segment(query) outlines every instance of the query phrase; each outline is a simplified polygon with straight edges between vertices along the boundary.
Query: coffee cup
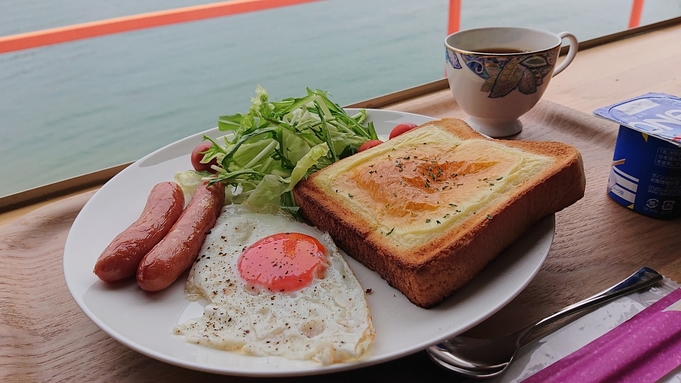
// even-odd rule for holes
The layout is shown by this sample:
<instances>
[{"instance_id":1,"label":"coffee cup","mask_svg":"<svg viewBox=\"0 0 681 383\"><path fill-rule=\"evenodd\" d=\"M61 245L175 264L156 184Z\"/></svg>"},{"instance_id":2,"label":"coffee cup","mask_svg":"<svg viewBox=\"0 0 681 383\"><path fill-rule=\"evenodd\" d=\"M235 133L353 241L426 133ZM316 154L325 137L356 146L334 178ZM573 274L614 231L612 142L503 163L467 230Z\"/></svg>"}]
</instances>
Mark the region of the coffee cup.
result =
<instances>
[{"instance_id":1,"label":"coffee cup","mask_svg":"<svg viewBox=\"0 0 681 383\"><path fill-rule=\"evenodd\" d=\"M522 129L522 124L519 118L535 106L542 96L552 77L558 75L573 61L578 49L578 41L571 33L563 32L557 34L537 29L514 27L487 27L460 31L450 35L445 39L446 55L445 67L451 93L459 106L469 117L466 122L476 130L491 137L506 137L519 133ZM569 50L563 61L556 66L563 38L569 42Z\"/></svg>"}]
</instances>

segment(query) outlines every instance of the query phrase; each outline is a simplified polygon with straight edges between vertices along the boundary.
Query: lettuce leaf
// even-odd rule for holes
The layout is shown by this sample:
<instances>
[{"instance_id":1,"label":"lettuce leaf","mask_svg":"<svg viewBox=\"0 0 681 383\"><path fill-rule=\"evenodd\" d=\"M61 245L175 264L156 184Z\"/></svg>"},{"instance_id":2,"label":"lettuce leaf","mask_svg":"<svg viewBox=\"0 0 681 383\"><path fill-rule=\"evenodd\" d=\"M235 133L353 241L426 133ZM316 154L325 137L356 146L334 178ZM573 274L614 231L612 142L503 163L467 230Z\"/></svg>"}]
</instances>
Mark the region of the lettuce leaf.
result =
<instances>
[{"instance_id":1,"label":"lettuce leaf","mask_svg":"<svg viewBox=\"0 0 681 383\"><path fill-rule=\"evenodd\" d=\"M226 203L244 203L258 211L274 211L281 208L294 212L298 209L291 192L296 184L310 174L356 152L361 145L368 140L377 138L373 124L367 121L366 111L362 110L351 116L341 107L330 100L327 91L306 89L307 94L299 98L287 98L280 101L270 101L266 90L258 85L248 113L223 116L219 117L218 128L227 133L218 140L203 137L213 143L205 153L202 162L208 162L215 158L219 165L214 167L215 173L187 171L178 173L175 178L187 193L192 193L198 179L224 183L228 190Z\"/></svg>"}]
</instances>

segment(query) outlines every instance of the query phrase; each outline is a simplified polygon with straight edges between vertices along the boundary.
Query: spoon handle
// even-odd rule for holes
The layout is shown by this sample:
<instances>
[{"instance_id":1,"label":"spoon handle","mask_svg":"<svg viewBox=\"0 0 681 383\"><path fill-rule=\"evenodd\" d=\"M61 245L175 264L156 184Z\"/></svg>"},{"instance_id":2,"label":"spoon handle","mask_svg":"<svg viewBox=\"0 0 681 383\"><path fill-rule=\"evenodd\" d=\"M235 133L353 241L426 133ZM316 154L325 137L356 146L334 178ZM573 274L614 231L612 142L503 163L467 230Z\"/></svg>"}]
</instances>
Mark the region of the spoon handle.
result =
<instances>
[{"instance_id":1,"label":"spoon handle","mask_svg":"<svg viewBox=\"0 0 681 383\"><path fill-rule=\"evenodd\" d=\"M619 283L597 294L568 306L544 318L533 323L521 330L522 335L518 342L519 346L527 336L536 330L544 326L557 320L597 305L614 299L653 285L663 279L662 275L647 267L643 267Z\"/></svg>"}]
</instances>

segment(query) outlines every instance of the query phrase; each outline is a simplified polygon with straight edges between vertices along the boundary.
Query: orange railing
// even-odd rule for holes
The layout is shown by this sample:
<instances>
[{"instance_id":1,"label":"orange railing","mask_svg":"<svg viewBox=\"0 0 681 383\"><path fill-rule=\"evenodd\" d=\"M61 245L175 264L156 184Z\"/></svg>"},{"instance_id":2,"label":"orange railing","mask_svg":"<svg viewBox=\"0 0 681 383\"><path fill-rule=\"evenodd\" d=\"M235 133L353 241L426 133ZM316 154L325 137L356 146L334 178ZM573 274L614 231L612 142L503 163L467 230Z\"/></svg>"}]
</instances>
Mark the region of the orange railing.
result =
<instances>
[{"instance_id":1,"label":"orange railing","mask_svg":"<svg viewBox=\"0 0 681 383\"><path fill-rule=\"evenodd\" d=\"M311 2L316 0L237 0L141 14L130 16L110 19L33 32L0 37L0 53L22 50L106 35L119 33L142 29L219 17Z\"/></svg>"},{"instance_id":2,"label":"orange railing","mask_svg":"<svg viewBox=\"0 0 681 383\"><path fill-rule=\"evenodd\" d=\"M628 28L634 28L639 26L644 3L644 0L633 0L633 1Z\"/></svg>"},{"instance_id":3,"label":"orange railing","mask_svg":"<svg viewBox=\"0 0 681 383\"><path fill-rule=\"evenodd\" d=\"M319 0L235 0L149 13L104 20L26 33L0 37L0 53L22 50L100 36L199 20L262 10L311 2ZM449 0L448 34L460 30L461 5L462 0ZM628 28L639 27L644 0L633 0Z\"/></svg>"},{"instance_id":4,"label":"orange railing","mask_svg":"<svg viewBox=\"0 0 681 383\"><path fill-rule=\"evenodd\" d=\"M461 0L449 0L449 6L448 29L448 34L451 34L460 30L460 26L461 4Z\"/></svg>"},{"instance_id":5,"label":"orange railing","mask_svg":"<svg viewBox=\"0 0 681 383\"><path fill-rule=\"evenodd\" d=\"M460 29L461 1L463 0L449 0L448 34L456 32ZM629 29L638 27L640 23L644 2L646 0L633 0L628 27Z\"/></svg>"}]
</instances>

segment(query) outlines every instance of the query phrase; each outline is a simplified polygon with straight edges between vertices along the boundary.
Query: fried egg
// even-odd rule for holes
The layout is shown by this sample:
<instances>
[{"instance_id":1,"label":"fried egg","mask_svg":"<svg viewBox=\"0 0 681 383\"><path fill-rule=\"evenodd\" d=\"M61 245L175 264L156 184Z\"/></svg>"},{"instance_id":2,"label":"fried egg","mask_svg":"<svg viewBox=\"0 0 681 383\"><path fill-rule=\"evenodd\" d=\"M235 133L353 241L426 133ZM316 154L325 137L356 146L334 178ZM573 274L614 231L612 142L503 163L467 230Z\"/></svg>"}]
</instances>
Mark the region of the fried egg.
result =
<instances>
[{"instance_id":1,"label":"fried egg","mask_svg":"<svg viewBox=\"0 0 681 383\"><path fill-rule=\"evenodd\" d=\"M293 220L283 214L278 215L255 213L240 205L229 205L224 208L215 226L207 237L187 279L186 292L188 300L206 302L202 317L190 320L175 327L174 332L192 343L259 356L278 356L298 360L312 360L325 365L357 359L363 355L371 343L375 334L365 296L365 292L329 235L315 228Z\"/></svg>"}]
</instances>

